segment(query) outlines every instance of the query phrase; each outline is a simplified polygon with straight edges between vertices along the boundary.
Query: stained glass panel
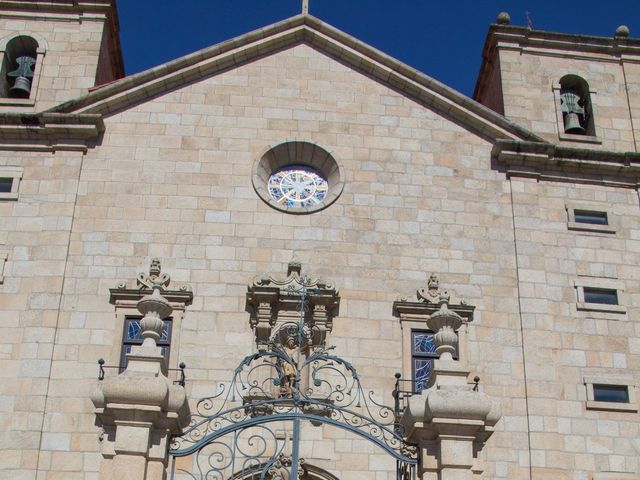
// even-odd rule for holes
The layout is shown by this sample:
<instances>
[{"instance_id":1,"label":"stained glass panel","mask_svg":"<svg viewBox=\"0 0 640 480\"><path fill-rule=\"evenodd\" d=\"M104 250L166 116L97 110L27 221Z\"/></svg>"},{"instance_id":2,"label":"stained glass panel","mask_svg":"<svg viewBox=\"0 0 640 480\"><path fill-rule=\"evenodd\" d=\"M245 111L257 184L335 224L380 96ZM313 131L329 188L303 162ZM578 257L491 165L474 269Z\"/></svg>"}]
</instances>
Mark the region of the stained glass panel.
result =
<instances>
[{"instance_id":1,"label":"stained glass panel","mask_svg":"<svg viewBox=\"0 0 640 480\"><path fill-rule=\"evenodd\" d=\"M413 350L414 354L420 354L424 353L429 354L436 354L436 348L433 337L434 333L422 332L414 332L413 339Z\"/></svg>"},{"instance_id":2,"label":"stained glass panel","mask_svg":"<svg viewBox=\"0 0 640 480\"><path fill-rule=\"evenodd\" d=\"M270 196L274 200L280 205L288 207L304 207L315 206L323 201L328 191L328 181L317 171L309 167L297 165L285 167L272 174L268 182L268 188Z\"/></svg>"},{"instance_id":3,"label":"stained glass panel","mask_svg":"<svg viewBox=\"0 0 640 480\"><path fill-rule=\"evenodd\" d=\"M433 369L433 359L414 358L414 387L416 394L427 388L429 378Z\"/></svg>"},{"instance_id":4,"label":"stained glass panel","mask_svg":"<svg viewBox=\"0 0 640 480\"><path fill-rule=\"evenodd\" d=\"M138 340L142 340L141 333L140 320L128 320L126 341Z\"/></svg>"}]
</instances>

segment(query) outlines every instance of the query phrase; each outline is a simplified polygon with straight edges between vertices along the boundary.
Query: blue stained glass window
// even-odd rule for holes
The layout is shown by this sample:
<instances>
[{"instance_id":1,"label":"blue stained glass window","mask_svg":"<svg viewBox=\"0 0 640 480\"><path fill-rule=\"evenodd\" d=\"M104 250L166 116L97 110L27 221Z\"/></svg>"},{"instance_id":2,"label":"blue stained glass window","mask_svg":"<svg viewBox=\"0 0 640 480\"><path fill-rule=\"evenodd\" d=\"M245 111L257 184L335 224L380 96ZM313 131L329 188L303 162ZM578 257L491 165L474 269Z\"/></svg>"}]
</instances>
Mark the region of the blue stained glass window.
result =
<instances>
[{"instance_id":1,"label":"blue stained glass window","mask_svg":"<svg viewBox=\"0 0 640 480\"><path fill-rule=\"evenodd\" d=\"M413 372L414 392L418 393L427 388L429 380L433 370L434 362L439 356L436 351L436 347L434 339L434 333L430 331L424 331L414 330L412 333L412 364ZM454 359L458 356L454 354Z\"/></svg>"},{"instance_id":2,"label":"blue stained glass window","mask_svg":"<svg viewBox=\"0 0 640 480\"><path fill-rule=\"evenodd\" d=\"M428 387L428 380L430 376L433 369L433 363L434 359L414 358L414 389L417 394Z\"/></svg>"},{"instance_id":3,"label":"blue stained glass window","mask_svg":"<svg viewBox=\"0 0 640 480\"><path fill-rule=\"evenodd\" d=\"M142 340L141 333L140 320L129 320L127 328L127 340Z\"/></svg>"},{"instance_id":4,"label":"blue stained glass window","mask_svg":"<svg viewBox=\"0 0 640 480\"><path fill-rule=\"evenodd\" d=\"M143 341L141 333L140 317L126 317L124 326L123 343L121 352L120 369L123 370L126 368L128 361L126 355L131 352L132 345L141 345ZM168 318L163 321L163 329L160 338L156 344L161 347L163 356L165 357L165 361L168 363L170 352L170 348L172 325L172 319Z\"/></svg>"}]
</instances>

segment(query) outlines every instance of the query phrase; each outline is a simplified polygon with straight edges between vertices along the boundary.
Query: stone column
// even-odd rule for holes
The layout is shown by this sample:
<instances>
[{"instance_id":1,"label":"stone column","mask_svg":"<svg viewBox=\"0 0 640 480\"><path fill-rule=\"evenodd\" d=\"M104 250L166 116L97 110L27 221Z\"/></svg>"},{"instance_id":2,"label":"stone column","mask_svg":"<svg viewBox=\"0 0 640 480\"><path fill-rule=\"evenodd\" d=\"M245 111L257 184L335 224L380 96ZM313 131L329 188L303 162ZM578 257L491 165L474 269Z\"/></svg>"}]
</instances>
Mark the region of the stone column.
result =
<instances>
[{"instance_id":1,"label":"stone column","mask_svg":"<svg viewBox=\"0 0 640 480\"><path fill-rule=\"evenodd\" d=\"M174 384L165 375L164 358L156 342L160 338L163 326L163 319L171 314L172 308L167 300L161 295L162 284L152 283L152 294L144 296L136 305L143 317L141 324L143 345L132 347L126 370L116 377L104 379L92 396L98 420L105 433L102 437L103 449L103 463L100 476L101 480L162 480L166 478L166 470L168 443L171 435L181 433L183 428L189 424L190 412L184 387Z\"/></svg>"},{"instance_id":2,"label":"stone column","mask_svg":"<svg viewBox=\"0 0 640 480\"><path fill-rule=\"evenodd\" d=\"M434 362L434 370L429 382L429 388L418 395L411 397L401 419L402 424L409 440L421 446L422 462L420 466L420 474L437 474L438 480L473 480L479 478L481 471L477 465L477 454L492 433L494 426L500 418L499 404L466 382L470 371L453 357L457 339L456 332L463 323L463 319L455 312L448 309L448 296L445 292L440 295L440 309L431 315L427 320L428 327L435 332L434 339L440 358Z\"/></svg>"}]
</instances>

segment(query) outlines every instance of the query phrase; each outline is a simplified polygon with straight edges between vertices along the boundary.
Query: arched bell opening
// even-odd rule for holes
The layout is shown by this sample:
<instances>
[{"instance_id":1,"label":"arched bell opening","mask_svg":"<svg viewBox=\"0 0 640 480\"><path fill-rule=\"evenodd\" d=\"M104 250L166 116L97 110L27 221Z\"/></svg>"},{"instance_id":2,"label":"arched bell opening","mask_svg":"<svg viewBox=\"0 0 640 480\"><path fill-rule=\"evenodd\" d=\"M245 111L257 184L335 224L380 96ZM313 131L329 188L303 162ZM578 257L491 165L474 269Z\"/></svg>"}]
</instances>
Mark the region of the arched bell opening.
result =
<instances>
[{"instance_id":1,"label":"arched bell opening","mask_svg":"<svg viewBox=\"0 0 640 480\"><path fill-rule=\"evenodd\" d=\"M6 98L29 99L33 88L33 82L39 46L37 41L32 37L23 35L11 39L6 45L0 76L0 96Z\"/></svg>"},{"instance_id":2,"label":"arched bell opening","mask_svg":"<svg viewBox=\"0 0 640 480\"><path fill-rule=\"evenodd\" d=\"M564 131L567 134L595 136L595 131L593 111L588 83L582 78L573 74L563 76L560 80L560 97Z\"/></svg>"}]
</instances>

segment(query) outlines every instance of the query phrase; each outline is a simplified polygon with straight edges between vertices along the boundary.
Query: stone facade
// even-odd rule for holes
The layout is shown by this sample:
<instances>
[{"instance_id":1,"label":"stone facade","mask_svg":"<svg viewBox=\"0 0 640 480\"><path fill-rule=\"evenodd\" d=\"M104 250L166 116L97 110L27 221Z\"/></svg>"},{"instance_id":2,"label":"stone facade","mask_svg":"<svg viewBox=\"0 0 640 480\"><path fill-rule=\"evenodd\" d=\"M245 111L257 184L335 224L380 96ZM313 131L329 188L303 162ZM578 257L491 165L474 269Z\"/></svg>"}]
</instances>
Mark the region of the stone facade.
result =
<instances>
[{"instance_id":1,"label":"stone facade","mask_svg":"<svg viewBox=\"0 0 640 480\"><path fill-rule=\"evenodd\" d=\"M391 403L396 371L411 377L409 325L393 316L393 301L426 286L431 272L474 308L473 319L459 328L470 383L479 375L479 391L500 404L502 416L479 455L484 473L473 478L510 479L632 479L640 477L639 411L588 408L588 385L619 378L633 395L640 381L639 197L640 41L631 38L591 39L531 32L504 24L491 27L475 102L312 17L299 16L142 73L99 87L93 85L121 76L114 11L104 2L0 2L0 30L5 37L26 31L47 46L32 103L2 105L0 168L22 169L18 198L0 202L0 278L0 479L94 480L106 478L101 466L105 445L91 399L101 357L108 365L119 365L126 314L136 303L109 302L109 290L147 270L151 258L159 257L175 283L191 285L193 304L174 310L169 370L186 363L186 391L191 407L229 379L240 360L258 349L246 307L246 288L257 274L279 274L294 256L313 277L330 278L341 295L327 343L356 366L363 382L382 402ZM332 205L310 214L292 214L268 206L252 185L256 163L271 146L293 140L321 146L337 160L345 187ZM395 479L395 463L365 440L324 427L303 429L300 454L306 461L342 479ZM597 140L561 139L553 86L567 70L586 78L592 90ZM576 211L606 211L611 232L569 228ZM616 290L619 305L596 308L583 297L587 288ZM527 42L544 45L531 52ZM438 478L428 469L423 479ZM119 371L106 369L107 380Z\"/></svg>"}]
</instances>

